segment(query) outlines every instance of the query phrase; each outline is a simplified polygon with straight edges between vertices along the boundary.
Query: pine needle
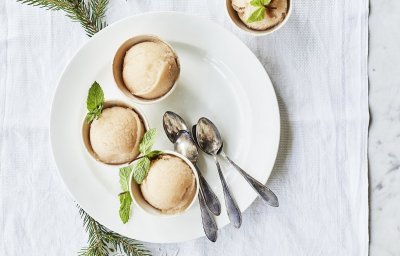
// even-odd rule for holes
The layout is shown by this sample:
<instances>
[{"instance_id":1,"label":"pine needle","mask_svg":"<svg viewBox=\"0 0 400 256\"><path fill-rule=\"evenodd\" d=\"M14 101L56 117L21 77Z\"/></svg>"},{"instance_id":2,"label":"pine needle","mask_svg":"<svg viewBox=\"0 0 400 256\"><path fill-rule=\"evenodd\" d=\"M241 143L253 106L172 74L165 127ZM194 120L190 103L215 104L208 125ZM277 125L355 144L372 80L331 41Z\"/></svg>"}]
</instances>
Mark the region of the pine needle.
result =
<instances>
[{"instance_id":1,"label":"pine needle","mask_svg":"<svg viewBox=\"0 0 400 256\"><path fill-rule=\"evenodd\" d=\"M85 0L15 0L18 2L29 5L40 7L48 10L59 11L64 11L67 17L71 19L75 22L79 22L85 30L86 34L90 37L108 25L106 23L104 20L109 0L88 0L86 3Z\"/></svg>"},{"instance_id":2,"label":"pine needle","mask_svg":"<svg viewBox=\"0 0 400 256\"><path fill-rule=\"evenodd\" d=\"M128 256L151 256L151 253L141 244L138 241L122 236L119 234L109 230L96 221L92 218L81 208L77 206L79 208L79 212L82 218L85 229L88 234L88 246L81 249L78 255L81 256L108 256L110 251L113 252L118 251L124 253Z\"/></svg>"}]
</instances>

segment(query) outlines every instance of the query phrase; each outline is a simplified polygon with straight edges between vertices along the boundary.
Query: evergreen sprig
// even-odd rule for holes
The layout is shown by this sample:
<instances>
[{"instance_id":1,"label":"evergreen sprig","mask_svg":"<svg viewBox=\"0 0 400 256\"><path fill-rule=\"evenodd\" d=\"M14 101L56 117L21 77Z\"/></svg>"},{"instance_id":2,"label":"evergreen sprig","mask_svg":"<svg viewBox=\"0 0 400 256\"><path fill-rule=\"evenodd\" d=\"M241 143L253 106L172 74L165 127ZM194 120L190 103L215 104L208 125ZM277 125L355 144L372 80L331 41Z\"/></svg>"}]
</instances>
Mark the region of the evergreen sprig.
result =
<instances>
[{"instance_id":1,"label":"evergreen sprig","mask_svg":"<svg viewBox=\"0 0 400 256\"><path fill-rule=\"evenodd\" d=\"M90 37L108 25L106 23L104 20L109 0L88 0L86 3L85 0L15 0L18 2L25 4L39 7L44 8L48 10L59 11L64 11L69 18L76 22L79 22L85 30L86 34Z\"/></svg>"},{"instance_id":2,"label":"evergreen sprig","mask_svg":"<svg viewBox=\"0 0 400 256\"><path fill-rule=\"evenodd\" d=\"M78 255L81 256L108 256L112 252L118 251L124 253L128 256L151 256L151 253L141 244L135 240L122 236L119 234L109 230L89 216L83 209L78 206L79 212L82 218L85 229L88 234L88 246L81 249Z\"/></svg>"}]
</instances>

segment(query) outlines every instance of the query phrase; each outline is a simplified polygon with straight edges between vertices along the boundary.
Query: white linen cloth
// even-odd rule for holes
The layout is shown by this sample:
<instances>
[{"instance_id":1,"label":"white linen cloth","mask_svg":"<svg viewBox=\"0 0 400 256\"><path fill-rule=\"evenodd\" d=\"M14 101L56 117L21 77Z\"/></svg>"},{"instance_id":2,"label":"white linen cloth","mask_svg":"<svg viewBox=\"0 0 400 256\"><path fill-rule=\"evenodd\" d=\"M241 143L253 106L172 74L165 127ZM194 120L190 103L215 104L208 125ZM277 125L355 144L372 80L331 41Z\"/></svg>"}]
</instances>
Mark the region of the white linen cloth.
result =
<instances>
[{"instance_id":1,"label":"white linen cloth","mask_svg":"<svg viewBox=\"0 0 400 256\"><path fill-rule=\"evenodd\" d=\"M242 227L239 231L228 225L220 231L218 241L214 244L203 238L176 244L145 244L157 255L368 255L368 189L367 156L368 102L367 61L368 0L340 1L293 1L293 14L286 25L276 33L265 37L253 37L241 32L232 25L225 14L225 1L205 0L127 0L112 1L108 14L109 23L134 14L150 11L179 11L206 16L238 35L251 49L263 63L272 80L280 102L282 122L282 136L279 154L274 171L268 183L280 198L280 208L270 208L257 199L244 214ZM19 255L74 255L86 242L86 236L75 204L57 172L49 146L49 114L59 75L76 50L88 39L79 24L70 22L61 12L52 12L16 3L12 0L2 0L0 6L0 255L8 256Z\"/></svg>"}]
</instances>

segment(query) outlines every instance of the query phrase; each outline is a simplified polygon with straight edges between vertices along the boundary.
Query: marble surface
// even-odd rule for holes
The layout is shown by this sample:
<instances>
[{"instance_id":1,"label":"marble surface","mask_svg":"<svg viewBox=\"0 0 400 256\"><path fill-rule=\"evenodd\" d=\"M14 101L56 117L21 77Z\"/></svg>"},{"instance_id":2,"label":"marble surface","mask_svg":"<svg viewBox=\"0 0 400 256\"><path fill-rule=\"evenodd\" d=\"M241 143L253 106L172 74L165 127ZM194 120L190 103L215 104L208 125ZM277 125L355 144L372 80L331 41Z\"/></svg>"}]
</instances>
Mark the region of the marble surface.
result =
<instances>
[{"instance_id":1,"label":"marble surface","mask_svg":"<svg viewBox=\"0 0 400 256\"><path fill-rule=\"evenodd\" d=\"M400 1L392 0L370 0L370 18L369 23L370 27L369 64L370 96L370 104L371 120L369 138L370 191L370 254L379 256L400 255L400 188L399 184L400 180L400 76L399 68L400 64L400 31L398 27L400 23Z\"/></svg>"}]
</instances>

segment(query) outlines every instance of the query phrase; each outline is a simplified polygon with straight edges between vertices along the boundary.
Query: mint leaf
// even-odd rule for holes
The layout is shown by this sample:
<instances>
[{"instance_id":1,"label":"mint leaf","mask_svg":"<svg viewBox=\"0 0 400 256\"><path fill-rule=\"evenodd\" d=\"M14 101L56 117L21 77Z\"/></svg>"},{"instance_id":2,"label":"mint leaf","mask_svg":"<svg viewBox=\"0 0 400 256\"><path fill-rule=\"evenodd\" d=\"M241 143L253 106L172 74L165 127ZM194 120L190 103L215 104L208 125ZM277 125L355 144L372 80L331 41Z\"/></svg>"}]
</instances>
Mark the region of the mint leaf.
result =
<instances>
[{"instance_id":1,"label":"mint leaf","mask_svg":"<svg viewBox=\"0 0 400 256\"><path fill-rule=\"evenodd\" d=\"M132 167L131 166L128 166L120 168L119 175L119 181L121 188L123 192L129 191L129 178L132 171Z\"/></svg>"},{"instance_id":2,"label":"mint leaf","mask_svg":"<svg viewBox=\"0 0 400 256\"><path fill-rule=\"evenodd\" d=\"M142 140L139 146L139 150L143 155L147 155L150 152L153 145L154 144L157 132L158 131L154 128L149 130L144 134L144 135Z\"/></svg>"},{"instance_id":3,"label":"mint leaf","mask_svg":"<svg viewBox=\"0 0 400 256\"><path fill-rule=\"evenodd\" d=\"M91 123L94 119L98 119L100 116L103 108L104 100L104 94L102 89L98 83L94 82L89 90L87 100L86 102L87 106L87 110L89 111L86 117L86 121Z\"/></svg>"},{"instance_id":4,"label":"mint leaf","mask_svg":"<svg viewBox=\"0 0 400 256\"><path fill-rule=\"evenodd\" d=\"M101 107L102 108L104 101L104 94L102 89L100 85L95 81L89 90L87 100L87 109L89 112L93 112L97 110Z\"/></svg>"},{"instance_id":5,"label":"mint leaf","mask_svg":"<svg viewBox=\"0 0 400 256\"><path fill-rule=\"evenodd\" d=\"M271 2L271 0L252 0L250 3L250 5L257 7L263 7L269 5Z\"/></svg>"},{"instance_id":6,"label":"mint leaf","mask_svg":"<svg viewBox=\"0 0 400 256\"><path fill-rule=\"evenodd\" d=\"M252 6L259 7L261 6L262 8L263 4L263 0L252 0L250 3Z\"/></svg>"},{"instance_id":7,"label":"mint leaf","mask_svg":"<svg viewBox=\"0 0 400 256\"><path fill-rule=\"evenodd\" d=\"M133 167L133 176L137 184L141 184L146 177L150 168L151 162L149 158L148 157L144 157L140 159L139 159Z\"/></svg>"},{"instance_id":8,"label":"mint leaf","mask_svg":"<svg viewBox=\"0 0 400 256\"><path fill-rule=\"evenodd\" d=\"M151 160L159 155L163 154L165 152L158 150L154 150L150 152L145 156Z\"/></svg>"},{"instance_id":9,"label":"mint leaf","mask_svg":"<svg viewBox=\"0 0 400 256\"><path fill-rule=\"evenodd\" d=\"M132 201L131 194L130 196L129 189L129 178L132 171L132 167L131 166L127 166L127 167L120 168L119 177L120 177L119 181L121 188L123 192L119 194L120 203L119 214L121 219L124 224L129 220L130 214L130 208Z\"/></svg>"},{"instance_id":10,"label":"mint leaf","mask_svg":"<svg viewBox=\"0 0 400 256\"><path fill-rule=\"evenodd\" d=\"M265 7L260 7L256 9L249 17L246 22L250 23L260 21L264 19L265 15Z\"/></svg>"},{"instance_id":11,"label":"mint leaf","mask_svg":"<svg viewBox=\"0 0 400 256\"><path fill-rule=\"evenodd\" d=\"M271 2L271 0L262 0L264 6L266 6L270 4Z\"/></svg>"},{"instance_id":12,"label":"mint leaf","mask_svg":"<svg viewBox=\"0 0 400 256\"><path fill-rule=\"evenodd\" d=\"M86 121L87 122L89 123L92 122L96 117L95 113L91 112L89 112L89 114L88 112L85 119Z\"/></svg>"},{"instance_id":13,"label":"mint leaf","mask_svg":"<svg viewBox=\"0 0 400 256\"><path fill-rule=\"evenodd\" d=\"M98 119L100 117L102 109L98 109L92 112L88 112L86 116L86 121L89 123L93 121L94 119Z\"/></svg>"},{"instance_id":14,"label":"mint leaf","mask_svg":"<svg viewBox=\"0 0 400 256\"><path fill-rule=\"evenodd\" d=\"M124 193L122 193L119 195L120 203L119 214L120 218L124 224L129 220L130 214L131 209L132 199L128 191Z\"/></svg>"}]
</instances>

